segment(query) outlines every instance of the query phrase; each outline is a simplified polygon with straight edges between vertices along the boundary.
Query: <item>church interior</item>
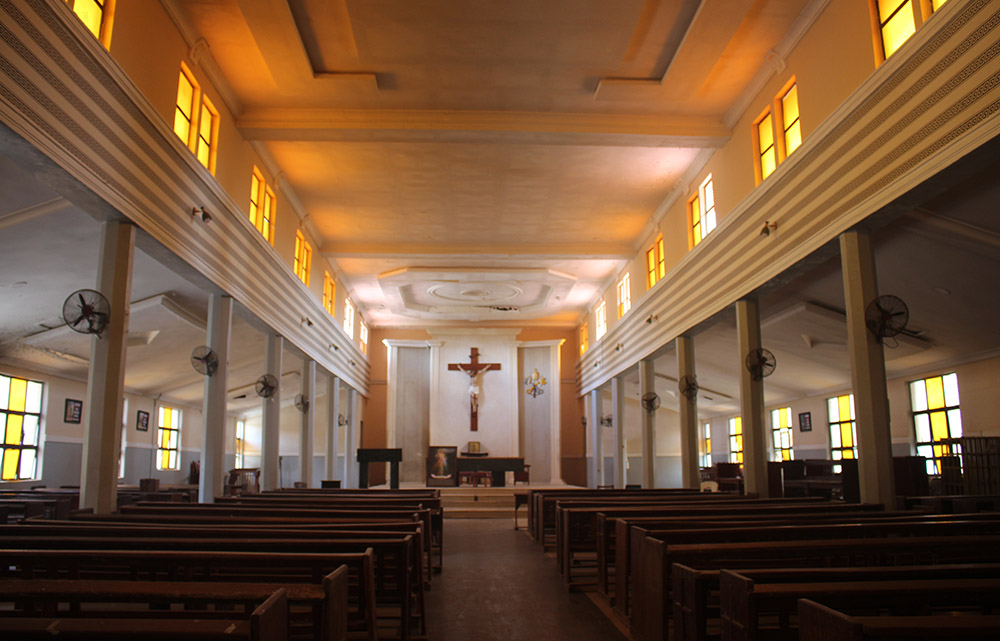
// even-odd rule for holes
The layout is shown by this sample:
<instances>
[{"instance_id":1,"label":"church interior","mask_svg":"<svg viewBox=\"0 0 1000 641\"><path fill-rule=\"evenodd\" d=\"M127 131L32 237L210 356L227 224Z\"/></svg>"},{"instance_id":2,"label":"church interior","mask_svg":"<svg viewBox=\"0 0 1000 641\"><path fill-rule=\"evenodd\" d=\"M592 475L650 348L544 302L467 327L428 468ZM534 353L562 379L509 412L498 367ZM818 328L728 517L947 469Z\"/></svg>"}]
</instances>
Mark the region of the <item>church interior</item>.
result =
<instances>
[{"instance_id":1,"label":"church interior","mask_svg":"<svg viewBox=\"0 0 1000 641\"><path fill-rule=\"evenodd\" d=\"M120 487L196 485L202 503L228 492L233 470L257 470L259 490L455 486L471 483L526 489L726 489L735 474L739 493L775 499L772 471L796 461L826 461L828 471L857 475L857 501L895 506L905 488L896 468L909 460L922 494L1000 495L1000 401L992 387L1000 370L1000 306L990 292L1000 278L1000 36L1000 6L986 0L5 0L0 6L0 417L4 418L0 492L79 487L81 507L111 513ZM365 452L398 452L394 465L363 462ZM652 628L632 625L630 639L653 639Z\"/></svg>"}]
</instances>

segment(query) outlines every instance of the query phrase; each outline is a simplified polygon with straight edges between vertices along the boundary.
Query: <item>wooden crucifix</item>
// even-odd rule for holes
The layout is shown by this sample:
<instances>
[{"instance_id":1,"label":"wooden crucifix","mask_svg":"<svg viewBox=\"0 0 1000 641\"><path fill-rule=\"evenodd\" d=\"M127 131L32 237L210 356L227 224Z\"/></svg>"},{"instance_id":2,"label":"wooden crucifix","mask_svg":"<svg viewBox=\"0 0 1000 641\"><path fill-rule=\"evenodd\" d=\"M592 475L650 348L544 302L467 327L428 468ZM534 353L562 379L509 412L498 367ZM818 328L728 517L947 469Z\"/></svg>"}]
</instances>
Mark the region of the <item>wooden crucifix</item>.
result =
<instances>
[{"instance_id":1,"label":"wooden crucifix","mask_svg":"<svg viewBox=\"0 0 1000 641\"><path fill-rule=\"evenodd\" d=\"M496 371L501 369L500 363L479 363L479 349L472 346L470 354L470 363L452 363L448 365L448 371L461 371L467 373L470 377L470 386L469 390L470 400L470 431L478 431L478 406L479 386L477 380L478 376L483 372L488 371Z\"/></svg>"}]
</instances>

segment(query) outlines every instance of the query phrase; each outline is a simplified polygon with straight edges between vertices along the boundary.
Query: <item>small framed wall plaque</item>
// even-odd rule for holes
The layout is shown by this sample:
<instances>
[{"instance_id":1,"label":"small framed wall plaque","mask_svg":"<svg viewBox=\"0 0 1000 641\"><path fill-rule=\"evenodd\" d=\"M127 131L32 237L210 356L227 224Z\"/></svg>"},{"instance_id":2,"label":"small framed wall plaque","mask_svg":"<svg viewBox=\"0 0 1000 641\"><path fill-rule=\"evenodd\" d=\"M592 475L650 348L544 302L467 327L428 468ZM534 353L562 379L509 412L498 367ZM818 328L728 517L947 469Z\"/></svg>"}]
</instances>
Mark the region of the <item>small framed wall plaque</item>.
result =
<instances>
[{"instance_id":1,"label":"small framed wall plaque","mask_svg":"<svg viewBox=\"0 0 1000 641\"><path fill-rule=\"evenodd\" d=\"M69 399L65 399L64 420L65 423L76 424L80 424L82 421L82 413L83 403L81 400Z\"/></svg>"},{"instance_id":2,"label":"small framed wall plaque","mask_svg":"<svg viewBox=\"0 0 1000 641\"><path fill-rule=\"evenodd\" d=\"M808 432L812 431L811 414L810 412L804 412L798 414L798 419L800 428L800 432Z\"/></svg>"},{"instance_id":3,"label":"small framed wall plaque","mask_svg":"<svg viewBox=\"0 0 1000 641\"><path fill-rule=\"evenodd\" d=\"M148 431L150 414L147 411L137 410L136 429L138 431Z\"/></svg>"}]
</instances>

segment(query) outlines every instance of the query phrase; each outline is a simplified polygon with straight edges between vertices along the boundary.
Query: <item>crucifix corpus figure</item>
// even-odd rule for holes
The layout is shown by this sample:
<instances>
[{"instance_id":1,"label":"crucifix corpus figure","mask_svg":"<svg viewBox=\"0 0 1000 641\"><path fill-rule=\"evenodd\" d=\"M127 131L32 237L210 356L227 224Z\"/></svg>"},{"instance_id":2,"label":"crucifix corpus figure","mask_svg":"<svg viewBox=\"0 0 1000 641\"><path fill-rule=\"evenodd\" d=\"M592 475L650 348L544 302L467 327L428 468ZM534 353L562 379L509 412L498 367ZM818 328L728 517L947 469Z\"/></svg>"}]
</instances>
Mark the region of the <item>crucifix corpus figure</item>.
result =
<instances>
[{"instance_id":1,"label":"crucifix corpus figure","mask_svg":"<svg viewBox=\"0 0 1000 641\"><path fill-rule=\"evenodd\" d=\"M452 363L448 365L448 371L462 371L469 375L470 379L469 395L470 399L470 431L478 431L478 416L480 387L479 382L480 375L486 371L496 371L501 369L501 365L497 363L479 363L479 349L472 346L469 358L470 363Z\"/></svg>"}]
</instances>

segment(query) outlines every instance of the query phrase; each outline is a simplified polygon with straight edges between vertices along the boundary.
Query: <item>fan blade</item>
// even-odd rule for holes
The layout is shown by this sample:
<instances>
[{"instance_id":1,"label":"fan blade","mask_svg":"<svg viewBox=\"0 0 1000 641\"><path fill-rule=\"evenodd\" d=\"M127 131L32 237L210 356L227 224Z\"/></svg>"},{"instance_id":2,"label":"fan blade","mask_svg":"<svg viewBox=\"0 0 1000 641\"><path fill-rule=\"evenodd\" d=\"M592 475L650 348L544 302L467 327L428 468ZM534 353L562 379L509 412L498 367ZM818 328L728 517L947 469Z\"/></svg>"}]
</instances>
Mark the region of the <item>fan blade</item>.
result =
<instances>
[{"instance_id":1,"label":"fan blade","mask_svg":"<svg viewBox=\"0 0 1000 641\"><path fill-rule=\"evenodd\" d=\"M87 303L82 293L78 293L78 298L80 305L82 309L86 310L87 307Z\"/></svg>"},{"instance_id":2,"label":"fan blade","mask_svg":"<svg viewBox=\"0 0 1000 641\"><path fill-rule=\"evenodd\" d=\"M71 328L72 327L76 327L79 323L80 325L81 321L85 320L87 316L86 314L81 313L81 315L75 320L70 323Z\"/></svg>"}]
</instances>

